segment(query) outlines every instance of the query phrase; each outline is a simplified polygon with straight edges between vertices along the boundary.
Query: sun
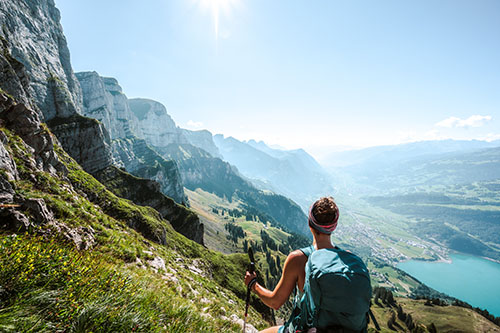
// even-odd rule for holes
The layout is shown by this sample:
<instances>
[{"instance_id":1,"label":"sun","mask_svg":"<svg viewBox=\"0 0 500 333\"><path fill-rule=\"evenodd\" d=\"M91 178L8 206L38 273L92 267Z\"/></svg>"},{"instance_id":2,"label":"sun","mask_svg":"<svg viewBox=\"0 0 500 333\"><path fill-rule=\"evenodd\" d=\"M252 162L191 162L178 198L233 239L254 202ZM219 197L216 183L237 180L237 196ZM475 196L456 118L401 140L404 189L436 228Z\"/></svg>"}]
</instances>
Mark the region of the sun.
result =
<instances>
[{"instance_id":1,"label":"sun","mask_svg":"<svg viewBox=\"0 0 500 333\"><path fill-rule=\"evenodd\" d=\"M215 39L218 40L219 32L219 17L222 15L229 17L233 8L241 1L239 0L197 0L200 6L204 10L210 10L214 24Z\"/></svg>"}]
</instances>

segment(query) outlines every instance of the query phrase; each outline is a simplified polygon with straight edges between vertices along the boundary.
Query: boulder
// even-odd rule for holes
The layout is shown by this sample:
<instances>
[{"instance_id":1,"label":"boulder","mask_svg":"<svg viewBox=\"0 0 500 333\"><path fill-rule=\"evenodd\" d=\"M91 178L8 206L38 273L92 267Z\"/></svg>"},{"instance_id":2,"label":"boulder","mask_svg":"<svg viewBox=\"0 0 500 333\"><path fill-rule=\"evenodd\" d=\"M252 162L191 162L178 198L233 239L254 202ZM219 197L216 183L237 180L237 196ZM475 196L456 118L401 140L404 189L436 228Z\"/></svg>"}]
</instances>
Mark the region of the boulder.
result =
<instances>
[{"instance_id":1,"label":"boulder","mask_svg":"<svg viewBox=\"0 0 500 333\"><path fill-rule=\"evenodd\" d=\"M33 198L31 199L24 199L21 204L21 208L29 212L33 219L33 222L37 225L47 224L54 221L54 217L52 212L47 209L44 199L37 199Z\"/></svg>"}]
</instances>

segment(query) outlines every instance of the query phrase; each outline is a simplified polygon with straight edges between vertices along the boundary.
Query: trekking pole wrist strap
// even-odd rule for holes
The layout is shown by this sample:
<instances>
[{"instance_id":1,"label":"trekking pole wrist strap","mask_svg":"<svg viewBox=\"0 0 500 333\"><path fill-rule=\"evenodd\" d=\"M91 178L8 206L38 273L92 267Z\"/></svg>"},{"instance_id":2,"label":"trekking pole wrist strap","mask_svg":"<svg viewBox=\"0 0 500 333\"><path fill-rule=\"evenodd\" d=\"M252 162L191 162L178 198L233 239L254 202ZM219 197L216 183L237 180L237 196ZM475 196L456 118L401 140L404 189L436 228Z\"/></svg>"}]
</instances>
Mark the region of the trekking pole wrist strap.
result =
<instances>
[{"instance_id":1,"label":"trekking pole wrist strap","mask_svg":"<svg viewBox=\"0 0 500 333\"><path fill-rule=\"evenodd\" d=\"M253 278L248 284L248 286L247 284L248 289L253 290L253 288L256 284L257 283L257 279L255 278Z\"/></svg>"}]
</instances>

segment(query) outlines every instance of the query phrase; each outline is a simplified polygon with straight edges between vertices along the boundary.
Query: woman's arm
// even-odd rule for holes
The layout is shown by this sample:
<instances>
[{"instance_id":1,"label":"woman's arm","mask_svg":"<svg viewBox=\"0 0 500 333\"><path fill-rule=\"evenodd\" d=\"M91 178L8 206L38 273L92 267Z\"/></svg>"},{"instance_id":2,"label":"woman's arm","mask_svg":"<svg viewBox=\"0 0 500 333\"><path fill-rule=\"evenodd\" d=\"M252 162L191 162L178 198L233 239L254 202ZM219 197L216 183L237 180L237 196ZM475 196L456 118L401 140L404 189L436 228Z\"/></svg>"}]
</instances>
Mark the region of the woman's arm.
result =
<instances>
[{"instance_id":1,"label":"woman's arm","mask_svg":"<svg viewBox=\"0 0 500 333\"><path fill-rule=\"evenodd\" d=\"M289 254L284 264L282 276L275 289L271 291L265 288L256 282L252 288L264 303L268 306L276 310L280 308L286 301L288 299L296 284L300 275L304 273L304 269L307 258L299 249ZM245 278L245 283L246 285L257 275L247 272Z\"/></svg>"}]
</instances>

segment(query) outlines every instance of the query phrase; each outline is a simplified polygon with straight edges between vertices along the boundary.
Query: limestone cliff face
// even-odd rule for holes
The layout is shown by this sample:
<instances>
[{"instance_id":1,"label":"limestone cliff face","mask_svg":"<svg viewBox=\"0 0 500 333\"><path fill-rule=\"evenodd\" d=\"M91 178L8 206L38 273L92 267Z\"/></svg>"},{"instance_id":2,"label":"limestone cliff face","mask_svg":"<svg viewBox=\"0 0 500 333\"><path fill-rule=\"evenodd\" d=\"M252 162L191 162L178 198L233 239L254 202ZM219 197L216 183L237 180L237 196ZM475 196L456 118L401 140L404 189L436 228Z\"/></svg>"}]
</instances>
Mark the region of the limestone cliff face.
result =
<instances>
[{"instance_id":1,"label":"limestone cliff face","mask_svg":"<svg viewBox=\"0 0 500 333\"><path fill-rule=\"evenodd\" d=\"M134 137L123 139L115 139L112 146L114 160L118 165L122 165L130 173L138 177L154 180L159 184L161 192L171 198L178 203L187 205L188 201L184 191L183 184L177 163L172 160L166 160L154 150L148 146L145 140Z\"/></svg>"},{"instance_id":2,"label":"limestone cliff face","mask_svg":"<svg viewBox=\"0 0 500 333\"><path fill-rule=\"evenodd\" d=\"M68 171L53 148L58 140L64 149L88 172L97 176L112 166L111 138L107 129L98 120L86 117L82 113L98 112L99 106L113 112L108 119L103 118L99 120L108 121L114 138L126 138L134 132L141 134L136 118L128 107L128 101L114 78L100 78L95 74L89 74L85 89L104 91L104 98L96 94L89 94L84 108L80 84L71 68L69 53L60 22L60 15L53 0L0 0L0 126L5 126L16 135L22 138L23 149L29 151L31 157L25 163L29 170L40 170L64 177ZM15 191L8 181L17 177L16 165L4 145L7 137L2 131L0 135L0 198L2 202L13 202ZM177 176L177 181L171 189L176 199L184 203L185 197L175 162L169 163L157 155L161 162L149 165L143 164L143 169L136 171L161 181ZM193 231L192 237L202 243L203 226L196 217L175 225L188 235L190 227ZM27 228L30 223L28 218L14 209L0 216L2 223L8 218L14 228L23 225ZM185 208L171 211L160 205L165 218L174 219L183 217L178 212ZM169 189L153 181L144 180L154 188ZM36 180L35 174L27 174L24 167L23 176ZM46 211L44 203L40 203L38 211ZM47 212L47 223L53 220ZM54 136L42 122L46 122ZM139 154L142 149L136 149L134 153ZM135 188L130 188L131 194Z\"/></svg>"},{"instance_id":3,"label":"limestone cliff face","mask_svg":"<svg viewBox=\"0 0 500 333\"><path fill-rule=\"evenodd\" d=\"M70 56L65 37L60 24L60 14L53 0L0 0L0 20L1 26L0 35L2 39L4 51L6 48L14 60L24 67L25 77L29 78L29 85L20 90L6 86L6 91L16 98L18 102L30 105L29 97L33 98L42 120L48 120L57 116L66 117L81 112L80 108L82 99L79 85L73 73L70 61ZM58 87L62 90L65 96L62 102L58 98ZM52 78L56 78L59 82L55 86Z\"/></svg>"},{"instance_id":4,"label":"limestone cliff face","mask_svg":"<svg viewBox=\"0 0 500 333\"><path fill-rule=\"evenodd\" d=\"M128 100L117 80L113 78L100 77L97 72L81 72L76 74L83 90L83 109L86 116L99 120L109 132L112 140L112 153L115 165L123 167L129 172L136 176L157 181L160 185L162 193L173 199L178 203L187 203L187 199L184 193L181 177L175 162L166 160L148 146L146 142L142 139L144 136L137 117L130 109Z\"/></svg>"},{"instance_id":5,"label":"limestone cliff face","mask_svg":"<svg viewBox=\"0 0 500 333\"><path fill-rule=\"evenodd\" d=\"M0 64L0 88L11 96L17 102L35 113L39 120L59 125L54 131L66 151L82 165L89 167L88 172L103 169L112 163L109 139L101 125L96 122L83 121L79 117L82 111L82 95L80 85L71 68L69 52L60 22L60 14L52 0L0 0L0 21L1 25L0 36L1 43ZM61 126L64 122L68 122L68 126Z\"/></svg>"},{"instance_id":6,"label":"limestone cliff face","mask_svg":"<svg viewBox=\"0 0 500 333\"><path fill-rule=\"evenodd\" d=\"M129 99L131 109L139 120L139 125L143 133L143 138L151 145L161 149L165 148L171 144L188 144L202 149L208 152L215 157L221 157L217 147L214 142L211 133L206 130L195 131L179 128L168 113L164 105L156 101L148 99Z\"/></svg>"},{"instance_id":7,"label":"limestone cliff face","mask_svg":"<svg viewBox=\"0 0 500 333\"><path fill-rule=\"evenodd\" d=\"M186 138L190 144L194 146L202 149L210 153L212 156L222 158L222 156L219 151L219 150L214 141L212 133L207 130L192 131L185 129L180 129L182 133Z\"/></svg>"},{"instance_id":8,"label":"limestone cliff face","mask_svg":"<svg viewBox=\"0 0 500 333\"><path fill-rule=\"evenodd\" d=\"M177 144L186 144L188 142L182 131L178 129L175 123L168 113L164 105L156 101L148 99L130 99L129 101L131 110L139 120L140 127L143 133L143 137L147 142L153 146L162 148L167 146L172 143Z\"/></svg>"},{"instance_id":9,"label":"limestone cliff face","mask_svg":"<svg viewBox=\"0 0 500 333\"><path fill-rule=\"evenodd\" d=\"M130 110L128 100L117 80L113 78L107 78L99 76L97 72L81 72L76 74L81 86L83 93L83 110L85 115L98 120L103 123L110 135L111 139L119 139L133 136L142 137L142 132L139 126L138 120Z\"/></svg>"},{"instance_id":10,"label":"limestone cliff face","mask_svg":"<svg viewBox=\"0 0 500 333\"><path fill-rule=\"evenodd\" d=\"M83 168L87 172L93 174L110 166L112 159L111 151L108 142L110 142L108 133L101 124L94 119L82 116L77 114L71 117L63 118L53 118L47 123L64 148Z\"/></svg>"}]
</instances>

